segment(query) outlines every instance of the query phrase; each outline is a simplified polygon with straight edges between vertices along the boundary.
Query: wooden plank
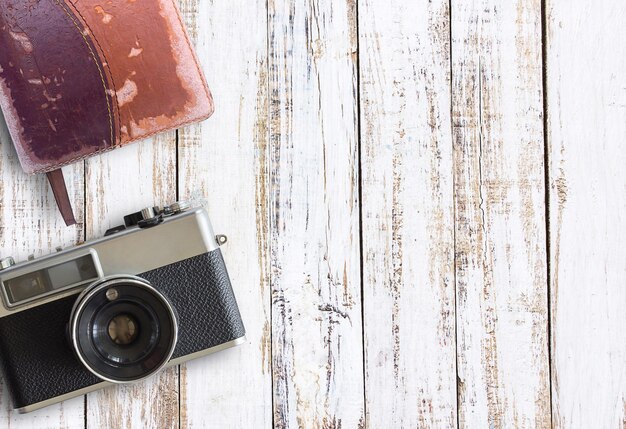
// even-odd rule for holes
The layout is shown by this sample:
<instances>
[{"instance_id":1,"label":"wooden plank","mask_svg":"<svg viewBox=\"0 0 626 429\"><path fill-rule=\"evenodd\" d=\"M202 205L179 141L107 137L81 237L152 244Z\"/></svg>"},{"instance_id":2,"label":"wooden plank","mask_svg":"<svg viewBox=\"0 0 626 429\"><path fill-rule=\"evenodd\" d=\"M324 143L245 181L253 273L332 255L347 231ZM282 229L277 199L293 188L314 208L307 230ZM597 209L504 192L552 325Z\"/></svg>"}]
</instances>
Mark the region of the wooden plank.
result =
<instances>
[{"instance_id":1,"label":"wooden plank","mask_svg":"<svg viewBox=\"0 0 626 429\"><path fill-rule=\"evenodd\" d=\"M123 216L149 206L166 204L176 200L176 137L173 131L151 139L124 147L86 161L85 179L86 193L86 234L88 239L101 237L108 228L123 224ZM171 368L150 379L131 385L112 387L87 395L87 428L142 428L147 427L178 428L178 368Z\"/></svg>"},{"instance_id":2,"label":"wooden plank","mask_svg":"<svg viewBox=\"0 0 626 429\"><path fill-rule=\"evenodd\" d=\"M624 334L626 323L626 253L624 245L626 234L626 153L623 148L626 137L626 41L626 4L622 2L585 2L579 0L572 2L548 1L546 9L549 167L551 296L553 428L626 428L626 338Z\"/></svg>"},{"instance_id":3,"label":"wooden plank","mask_svg":"<svg viewBox=\"0 0 626 429\"><path fill-rule=\"evenodd\" d=\"M269 55L270 139L269 160L272 315L272 357L274 388L274 423L277 428L296 427L354 428L364 426L363 358L360 279L357 116L357 66L356 2L331 0L269 0Z\"/></svg>"},{"instance_id":4,"label":"wooden plank","mask_svg":"<svg viewBox=\"0 0 626 429\"><path fill-rule=\"evenodd\" d=\"M518 427L545 428L550 426L546 248L542 80L541 21L541 2L537 0L516 3L485 1L476 2L452 2L452 80L456 237L457 326L459 427Z\"/></svg>"},{"instance_id":5,"label":"wooden plank","mask_svg":"<svg viewBox=\"0 0 626 429\"><path fill-rule=\"evenodd\" d=\"M13 256L17 262L26 260L29 254L40 256L50 254L56 246L70 247L83 239L83 228L81 223L83 216L83 165L79 163L64 169L67 186L78 224L70 227L66 227L58 210L51 190L45 175L27 176L22 170L11 142L5 123L0 113L0 246L2 257ZM84 398L78 398L25 415L20 415L12 409L6 387L2 381L0 400L0 426L15 428L84 428Z\"/></svg>"},{"instance_id":6,"label":"wooden plank","mask_svg":"<svg viewBox=\"0 0 626 429\"><path fill-rule=\"evenodd\" d=\"M272 400L270 320L267 172L267 11L265 2L251 2L243 0L216 2L201 0L182 0L180 7L216 101L216 111L213 117L200 125L179 132L179 185L182 198L199 192L207 199L209 211L216 233L226 234L230 240L222 249L247 331L247 342L242 346L181 366L181 421L183 427L212 428L268 428L272 426L271 404Z\"/></svg>"},{"instance_id":7,"label":"wooden plank","mask_svg":"<svg viewBox=\"0 0 626 429\"><path fill-rule=\"evenodd\" d=\"M456 426L454 267L452 148L450 115L449 1L417 2L368 0L359 3L361 89L363 196L364 307L365 326L367 427L432 427L451 428Z\"/></svg>"}]
</instances>

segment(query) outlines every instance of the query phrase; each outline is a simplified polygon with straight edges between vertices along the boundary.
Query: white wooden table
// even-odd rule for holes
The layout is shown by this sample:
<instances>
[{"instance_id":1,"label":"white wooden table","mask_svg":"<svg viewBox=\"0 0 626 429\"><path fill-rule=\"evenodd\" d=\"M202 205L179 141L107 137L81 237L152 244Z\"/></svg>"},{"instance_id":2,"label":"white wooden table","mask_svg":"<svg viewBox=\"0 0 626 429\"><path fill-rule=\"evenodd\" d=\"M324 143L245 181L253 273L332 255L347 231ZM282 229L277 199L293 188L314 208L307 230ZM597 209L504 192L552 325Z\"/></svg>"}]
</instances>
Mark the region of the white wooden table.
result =
<instances>
[{"instance_id":1,"label":"white wooden table","mask_svg":"<svg viewBox=\"0 0 626 429\"><path fill-rule=\"evenodd\" d=\"M165 203L199 190L206 194L216 230L230 237L224 251L248 331L246 345L168 371L151 380L130 387L109 389L25 416L11 412L5 388L0 398L0 428L53 428L387 428L622 428L626 423L626 203L626 2L606 0L485 1L329 0L180 0L181 9L216 99L216 114L207 122L116 151L64 169L80 224L64 228L45 179L22 174L4 126L0 127L0 250L21 259L99 236L125 214L153 203Z\"/></svg>"}]
</instances>

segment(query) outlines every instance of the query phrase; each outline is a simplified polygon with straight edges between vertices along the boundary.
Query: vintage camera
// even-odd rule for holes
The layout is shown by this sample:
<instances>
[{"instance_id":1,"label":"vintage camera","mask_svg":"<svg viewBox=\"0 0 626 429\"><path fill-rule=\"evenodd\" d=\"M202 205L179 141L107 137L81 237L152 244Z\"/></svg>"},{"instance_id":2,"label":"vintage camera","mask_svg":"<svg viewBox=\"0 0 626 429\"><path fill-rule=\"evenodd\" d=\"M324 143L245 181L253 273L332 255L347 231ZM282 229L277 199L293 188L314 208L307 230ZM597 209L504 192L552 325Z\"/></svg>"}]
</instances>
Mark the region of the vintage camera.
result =
<instances>
[{"instance_id":1,"label":"vintage camera","mask_svg":"<svg viewBox=\"0 0 626 429\"><path fill-rule=\"evenodd\" d=\"M226 238L214 235L207 212L201 208L191 209L187 203L179 202L163 208L152 207L125 217L125 224L107 231L105 237L37 259L31 256L27 262L16 265L11 257L0 260L0 287L2 298L0 309L0 362L14 407L23 413L31 411L93 391L114 383L128 383L147 378L167 365L174 365L243 343L245 331L220 249Z\"/></svg>"}]
</instances>

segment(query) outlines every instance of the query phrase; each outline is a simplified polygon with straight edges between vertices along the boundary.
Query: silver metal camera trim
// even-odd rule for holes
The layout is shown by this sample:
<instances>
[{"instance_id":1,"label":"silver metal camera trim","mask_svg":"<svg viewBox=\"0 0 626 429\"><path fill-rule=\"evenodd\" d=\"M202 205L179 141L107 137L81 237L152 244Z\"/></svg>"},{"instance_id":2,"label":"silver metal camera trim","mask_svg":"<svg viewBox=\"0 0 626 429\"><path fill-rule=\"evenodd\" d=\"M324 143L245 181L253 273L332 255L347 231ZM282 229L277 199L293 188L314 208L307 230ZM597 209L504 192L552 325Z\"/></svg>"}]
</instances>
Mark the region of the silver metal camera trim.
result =
<instances>
[{"instance_id":1,"label":"silver metal camera trim","mask_svg":"<svg viewBox=\"0 0 626 429\"><path fill-rule=\"evenodd\" d=\"M178 339L178 320L176 312L167 298L146 280L136 276L113 275L99 280L84 290L78 297L74 305L70 314L70 337L75 354L86 369L99 378L110 383L119 384L127 384L146 379L163 369L169 362L175 350ZM169 314L173 321L173 339L171 347L164 361L144 376L135 380L127 381L116 380L102 375L96 370L90 366L81 353L78 343L78 317L82 312L88 300L103 289L109 288L121 283L128 284L132 284L148 290L156 296L165 306L169 310Z\"/></svg>"},{"instance_id":2,"label":"silver metal camera trim","mask_svg":"<svg viewBox=\"0 0 626 429\"><path fill-rule=\"evenodd\" d=\"M94 255L101 270L101 278L113 275L137 275L151 270L210 252L219 248L207 213L203 208L198 208L164 218L162 224L149 228L132 227L112 235L91 241L30 261L22 262L0 272L0 287L4 290L3 281L31 272L70 261L90 253ZM79 293L87 286L82 283L74 287L54 292L45 296L38 296L29 302L19 303L12 307L7 306L8 299L4 298L0 307L0 318Z\"/></svg>"},{"instance_id":3,"label":"silver metal camera trim","mask_svg":"<svg viewBox=\"0 0 626 429\"><path fill-rule=\"evenodd\" d=\"M118 385L107 381L99 383L80 389L68 393L17 409L18 413L23 414L32 412L46 407L55 404L91 393L104 388ZM246 342L246 337L244 336L234 340L220 344L214 347L206 349L177 358L170 360L165 367L166 368L183 364L188 361L207 356L211 354L231 348L242 344Z\"/></svg>"}]
</instances>

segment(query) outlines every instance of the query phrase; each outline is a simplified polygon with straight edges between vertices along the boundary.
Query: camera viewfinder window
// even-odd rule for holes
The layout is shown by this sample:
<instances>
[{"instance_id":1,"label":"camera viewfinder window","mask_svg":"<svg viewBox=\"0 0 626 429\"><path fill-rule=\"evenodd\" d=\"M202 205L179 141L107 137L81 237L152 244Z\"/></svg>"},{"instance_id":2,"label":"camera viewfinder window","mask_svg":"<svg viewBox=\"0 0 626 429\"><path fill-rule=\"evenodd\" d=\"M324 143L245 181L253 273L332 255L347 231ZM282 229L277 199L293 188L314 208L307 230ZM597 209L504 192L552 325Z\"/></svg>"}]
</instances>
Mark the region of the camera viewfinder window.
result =
<instances>
[{"instance_id":1,"label":"camera viewfinder window","mask_svg":"<svg viewBox=\"0 0 626 429\"><path fill-rule=\"evenodd\" d=\"M47 271L50 281L51 287L54 291L68 286L73 285L97 278L98 275L90 255L48 268Z\"/></svg>"},{"instance_id":2,"label":"camera viewfinder window","mask_svg":"<svg viewBox=\"0 0 626 429\"><path fill-rule=\"evenodd\" d=\"M41 295L98 279L97 269L90 254L76 259L45 269L26 274L4 282L7 296L10 304L14 304L25 301L31 300Z\"/></svg>"}]
</instances>

